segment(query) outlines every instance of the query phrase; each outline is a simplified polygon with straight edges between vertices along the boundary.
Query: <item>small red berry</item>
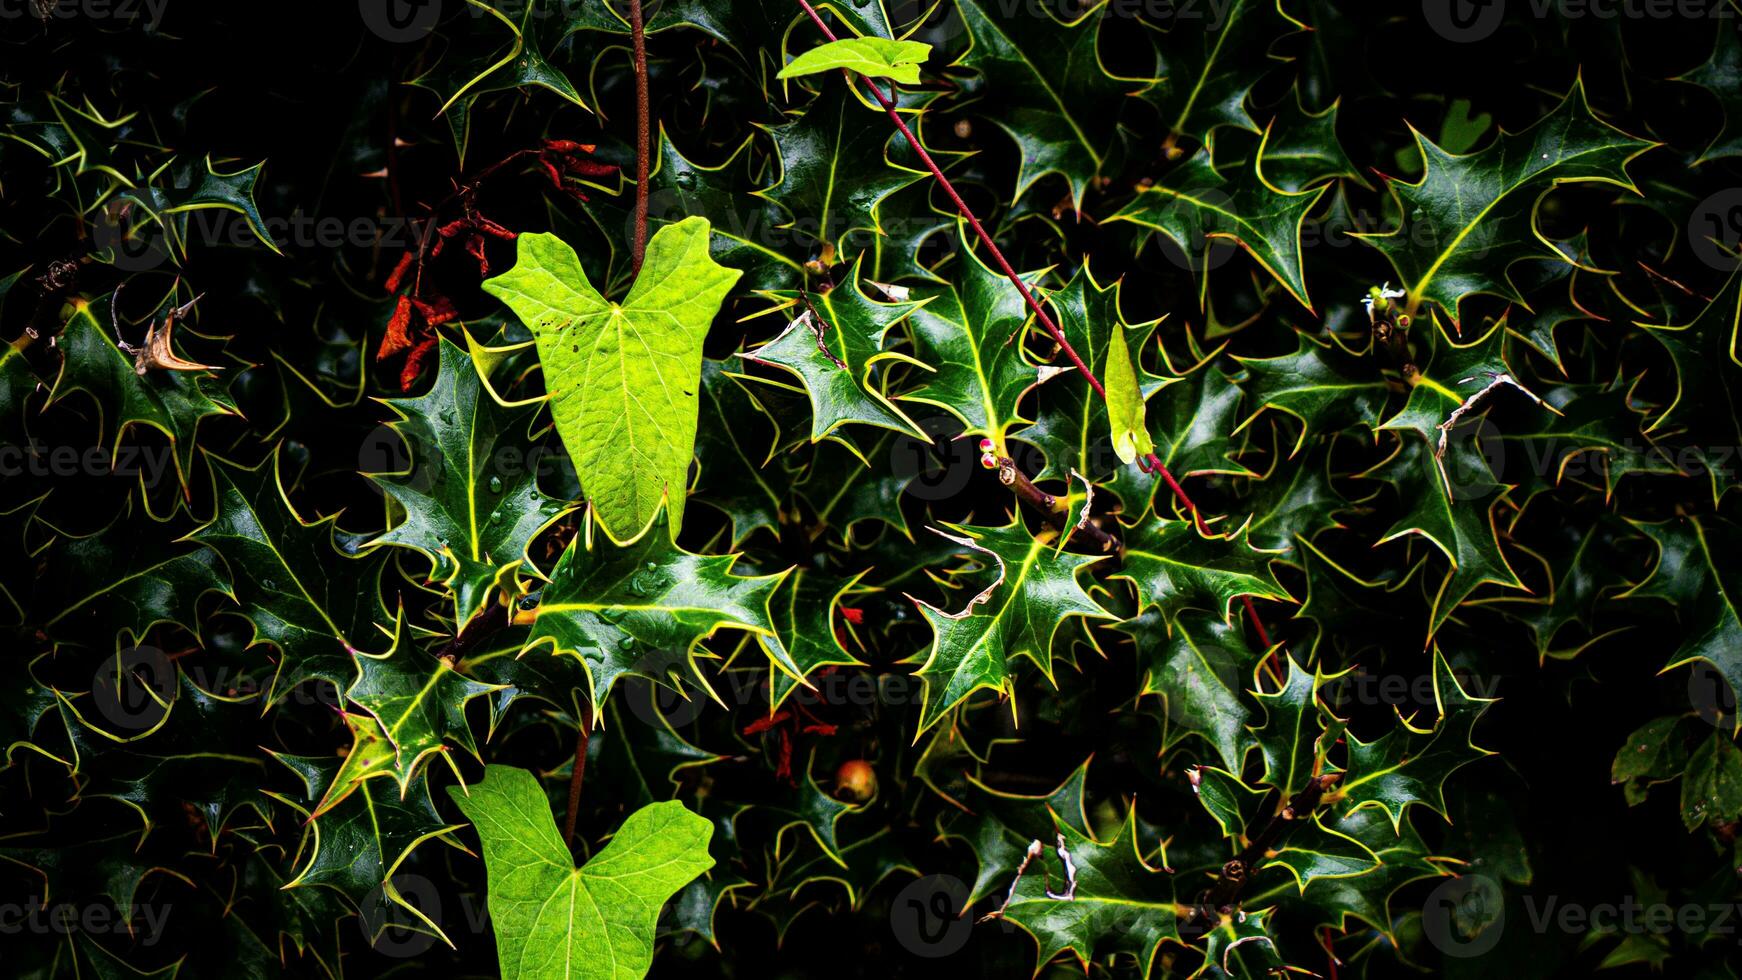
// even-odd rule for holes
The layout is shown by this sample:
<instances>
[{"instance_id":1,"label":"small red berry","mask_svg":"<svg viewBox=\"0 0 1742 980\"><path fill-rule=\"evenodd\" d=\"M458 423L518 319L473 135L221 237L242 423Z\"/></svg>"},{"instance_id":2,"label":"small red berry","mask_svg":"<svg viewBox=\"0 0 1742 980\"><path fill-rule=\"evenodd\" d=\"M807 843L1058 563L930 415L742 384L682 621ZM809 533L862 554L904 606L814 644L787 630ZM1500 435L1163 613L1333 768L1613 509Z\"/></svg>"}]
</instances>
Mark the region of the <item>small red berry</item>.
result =
<instances>
[{"instance_id":1,"label":"small red berry","mask_svg":"<svg viewBox=\"0 0 1742 980\"><path fill-rule=\"evenodd\" d=\"M857 803L869 800L877 791L877 777L870 763L861 759L853 759L842 763L836 772L836 795L841 799Z\"/></svg>"}]
</instances>

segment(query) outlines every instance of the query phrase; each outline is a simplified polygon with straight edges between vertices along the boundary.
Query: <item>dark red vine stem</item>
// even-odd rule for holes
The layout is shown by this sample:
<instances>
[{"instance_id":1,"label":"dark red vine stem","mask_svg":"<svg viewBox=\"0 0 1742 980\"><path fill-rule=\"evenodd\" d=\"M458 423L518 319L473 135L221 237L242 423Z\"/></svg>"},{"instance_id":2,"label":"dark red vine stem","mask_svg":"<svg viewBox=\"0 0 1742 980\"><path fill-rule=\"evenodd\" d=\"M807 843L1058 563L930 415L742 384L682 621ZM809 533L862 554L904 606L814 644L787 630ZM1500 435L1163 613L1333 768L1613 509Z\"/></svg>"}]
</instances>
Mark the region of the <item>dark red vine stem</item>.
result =
<instances>
[{"instance_id":1,"label":"dark red vine stem","mask_svg":"<svg viewBox=\"0 0 1742 980\"><path fill-rule=\"evenodd\" d=\"M633 48L637 121L636 190L634 217L634 236L632 246L632 277L639 273L644 257L647 235L647 222L649 191L650 127L650 103L644 22L640 0L629 0L629 8Z\"/></svg>"},{"instance_id":2,"label":"dark red vine stem","mask_svg":"<svg viewBox=\"0 0 1742 980\"><path fill-rule=\"evenodd\" d=\"M870 77L860 76L860 80L875 98L980 240L998 268L1016 287L1035 316L1096 393L1105 401L1106 393L1102 384L1064 336L1060 329L1019 276L975 215L899 114L895 105ZM1157 473L1190 514L1198 531L1207 536L1210 532L1199 511L1175 477L1155 454L1150 453L1141 458L1138 465L1145 472ZM831 42L838 39L808 0L796 0L822 34ZM1249 597L1244 597L1247 611L1261 639L1267 648L1270 644L1268 634ZM843 68L843 73L851 83L854 74Z\"/></svg>"}]
</instances>

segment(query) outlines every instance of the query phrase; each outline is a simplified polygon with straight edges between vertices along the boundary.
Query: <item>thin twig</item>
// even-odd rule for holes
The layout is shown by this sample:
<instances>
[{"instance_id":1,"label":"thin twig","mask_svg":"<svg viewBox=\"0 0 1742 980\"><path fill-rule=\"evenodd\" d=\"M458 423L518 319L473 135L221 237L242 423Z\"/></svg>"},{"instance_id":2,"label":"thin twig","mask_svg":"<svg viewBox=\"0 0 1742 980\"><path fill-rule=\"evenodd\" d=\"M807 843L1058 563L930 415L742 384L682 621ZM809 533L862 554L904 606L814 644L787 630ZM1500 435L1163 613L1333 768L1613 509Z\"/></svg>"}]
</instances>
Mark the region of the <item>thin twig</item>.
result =
<instances>
[{"instance_id":1,"label":"thin twig","mask_svg":"<svg viewBox=\"0 0 1742 980\"><path fill-rule=\"evenodd\" d=\"M1310 819L1322 801L1325 792L1341 778L1338 772L1311 777L1300 792L1289 799L1258 834L1252 837L1238 855L1223 865L1221 875L1213 886L1202 895L1189 916L1179 927L1181 938L1188 942L1194 942L1210 932L1222 916L1233 912L1243 891L1264 858L1301 820ZM1194 792L1197 792L1197 772L1190 771Z\"/></svg>"},{"instance_id":2,"label":"thin twig","mask_svg":"<svg viewBox=\"0 0 1742 980\"><path fill-rule=\"evenodd\" d=\"M649 188L650 128L649 90L644 25L640 0L628 0L633 44L637 123L636 190L634 232L632 247L632 276L639 273L643 261L647 237L647 223Z\"/></svg>"}]
</instances>

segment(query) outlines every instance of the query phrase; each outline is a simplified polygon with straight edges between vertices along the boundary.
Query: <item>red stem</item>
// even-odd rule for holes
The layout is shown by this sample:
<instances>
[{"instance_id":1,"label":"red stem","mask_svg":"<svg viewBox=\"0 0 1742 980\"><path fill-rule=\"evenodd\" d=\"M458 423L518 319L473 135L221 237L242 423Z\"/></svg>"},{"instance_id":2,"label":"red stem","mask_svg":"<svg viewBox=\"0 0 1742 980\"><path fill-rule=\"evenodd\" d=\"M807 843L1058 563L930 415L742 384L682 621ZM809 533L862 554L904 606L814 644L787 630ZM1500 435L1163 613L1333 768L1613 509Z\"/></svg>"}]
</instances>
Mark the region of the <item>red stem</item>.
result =
<instances>
[{"instance_id":1,"label":"red stem","mask_svg":"<svg viewBox=\"0 0 1742 980\"><path fill-rule=\"evenodd\" d=\"M969 207L900 116L895 105L869 77L860 76L861 81L879 103L984 245L997 267L1016 287L1036 317L1098 395L1105 401L1106 395L1103 385L1063 335L1061 331L1016 272ZM1141 459L1140 468L1147 472L1158 473L1180 502L1191 514L1200 533L1210 533L1197 509L1179 483L1158 457L1151 453ZM828 41L838 40L808 0L796 0ZM843 73L851 81L853 74L843 68Z\"/></svg>"},{"instance_id":2,"label":"red stem","mask_svg":"<svg viewBox=\"0 0 1742 980\"><path fill-rule=\"evenodd\" d=\"M583 716L578 732L568 794L568 804L566 812L563 836L565 844L573 851L575 833L582 791L588 745L590 740L589 718Z\"/></svg>"},{"instance_id":3,"label":"red stem","mask_svg":"<svg viewBox=\"0 0 1742 980\"><path fill-rule=\"evenodd\" d=\"M634 216L634 235L632 245L632 276L639 274L646 247L649 189L650 125L649 88L644 25L640 0L630 0L629 7L633 46L637 123L636 193Z\"/></svg>"}]
</instances>

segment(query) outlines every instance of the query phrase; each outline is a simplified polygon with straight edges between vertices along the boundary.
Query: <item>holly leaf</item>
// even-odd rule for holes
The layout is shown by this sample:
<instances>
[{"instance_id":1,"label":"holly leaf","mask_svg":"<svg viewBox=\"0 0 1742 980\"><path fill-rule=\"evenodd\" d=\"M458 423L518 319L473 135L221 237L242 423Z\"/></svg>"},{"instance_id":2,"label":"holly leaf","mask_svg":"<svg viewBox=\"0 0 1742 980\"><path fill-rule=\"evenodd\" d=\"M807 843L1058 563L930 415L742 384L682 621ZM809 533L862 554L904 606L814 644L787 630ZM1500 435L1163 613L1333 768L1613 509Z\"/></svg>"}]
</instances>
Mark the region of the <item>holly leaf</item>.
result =
<instances>
[{"instance_id":1,"label":"holly leaf","mask_svg":"<svg viewBox=\"0 0 1742 980\"><path fill-rule=\"evenodd\" d=\"M730 573L737 556L699 556L682 550L661 536L645 536L626 545L587 536L572 540L552 569L521 657L528 656L541 646L549 646L551 655L577 657L586 668L595 721L617 677L629 672L670 686L670 674L687 662L690 680L703 690L711 690L694 663L702 640L724 627L775 636L768 604L786 573L756 577L741 577Z\"/></svg>"},{"instance_id":2,"label":"holly leaf","mask_svg":"<svg viewBox=\"0 0 1742 980\"><path fill-rule=\"evenodd\" d=\"M937 533L989 559L998 576L989 590L969 599L965 609L952 614L921 600L912 599L933 631L933 641L918 674L927 680L919 729L921 733L976 690L991 689L1007 696L1014 691L1010 659L1027 656L1051 681L1053 641L1065 617L1111 618L1076 581L1076 571L1101 559L1058 551L1051 544L1029 534L1019 518L1002 527L945 526L960 534Z\"/></svg>"},{"instance_id":3,"label":"holly leaf","mask_svg":"<svg viewBox=\"0 0 1742 980\"><path fill-rule=\"evenodd\" d=\"M1353 813L1368 807L1381 807L1397 830L1409 805L1423 805L1445 817L1444 781L1465 764L1495 753L1472 745L1472 734L1476 723L1495 700L1468 696L1440 652L1434 651L1433 680L1438 716L1430 728L1418 728L1399 712L1398 727L1367 743L1351 731L1347 732L1348 758L1345 772L1331 799L1341 805L1343 813Z\"/></svg>"},{"instance_id":4,"label":"holly leaf","mask_svg":"<svg viewBox=\"0 0 1742 980\"><path fill-rule=\"evenodd\" d=\"M767 129L780 162L780 179L757 195L778 204L793 217L786 227L797 237L818 243L824 264L832 264L845 251L842 238L857 230L879 231L877 206L892 193L924 177L924 171L896 165L889 156L899 137L886 124L887 120L863 103L848 85L830 85L792 122ZM933 96L895 95L905 103L922 104Z\"/></svg>"},{"instance_id":5,"label":"holly leaf","mask_svg":"<svg viewBox=\"0 0 1742 980\"><path fill-rule=\"evenodd\" d=\"M1411 127L1426 166L1422 179L1413 184L1393 179L1387 182L1401 217L1397 228L1389 232L1353 234L1381 251L1399 274L1412 312L1421 302L1433 302L1457 323L1463 299L1474 294L1493 294L1519 303L1524 301L1507 272L1516 261L1533 258L1566 259L1537 230L1536 213L1543 197L1557 185L1574 182L1602 182L1638 193L1624 166L1656 144L1634 138L1594 117L1588 108L1582 83L1577 81L1560 105L1531 127L1517 133L1503 133L1483 150L1464 155L1450 155Z\"/></svg>"},{"instance_id":6,"label":"holly leaf","mask_svg":"<svg viewBox=\"0 0 1742 980\"><path fill-rule=\"evenodd\" d=\"M173 622L199 635L198 600L209 592L229 592L217 555L207 548L166 546L160 540L139 534L140 517L129 512L121 515L101 532L84 537L63 536L37 577L37 608L54 612L42 628L58 642L74 642L101 649L120 642L141 640L154 625Z\"/></svg>"},{"instance_id":7,"label":"holly leaf","mask_svg":"<svg viewBox=\"0 0 1742 980\"><path fill-rule=\"evenodd\" d=\"M1253 744L1246 725L1253 715L1242 693L1261 657L1245 641L1242 624L1231 624L1204 610L1184 610L1170 620L1158 609L1151 608L1115 628L1134 637L1141 675L1139 695L1159 695L1168 727L1199 736L1229 772L1240 771L1248 748ZM1166 739L1176 741L1170 730Z\"/></svg>"},{"instance_id":8,"label":"holly leaf","mask_svg":"<svg viewBox=\"0 0 1742 980\"><path fill-rule=\"evenodd\" d=\"M551 234L520 235L516 267L483 283L483 288L509 305L534 334L558 432L585 479L585 488L594 517L613 540L628 541L644 532L663 502L669 513L669 531L674 540L682 521L688 470L693 453L703 341L713 319L740 272L722 267L708 255L710 227L706 219L693 217L660 229L649 239L642 271L622 303L608 301L592 287L572 248Z\"/></svg>"},{"instance_id":9,"label":"holly leaf","mask_svg":"<svg viewBox=\"0 0 1742 980\"><path fill-rule=\"evenodd\" d=\"M871 372L885 360L910 360L907 356L884 349L887 332L920 306L914 302L881 302L872 299L863 289L862 260L856 260L849 280L823 294L809 294L809 307L800 306L782 334L755 350L739 355L744 358L781 367L799 378L811 402L811 442L816 442L849 422L924 433L886 397Z\"/></svg>"},{"instance_id":10,"label":"holly leaf","mask_svg":"<svg viewBox=\"0 0 1742 980\"><path fill-rule=\"evenodd\" d=\"M1138 836L1135 807L1129 809L1116 837L1105 843L1095 841L1065 822L1057 825L1074 869L1077 886L1072 901L1060 901L1047 895L1048 877L1056 886L1067 879L1052 840L1042 841L1046 847L1035 863L1045 862L1046 876L1033 866L1017 883L1002 916L1025 930L1035 939L1038 947L1037 965L1044 965L1063 952L1069 951L1085 971L1091 958L1101 962L1118 953L1136 956L1140 972L1150 973L1163 941L1179 942L1178 921L1189 909L1177 902L1171 874L1147 860Z\"/></svg>"},{"instance_id":11,"label":"holly leaf","mask_svg":"<svg viewBox=\"0 0 1742 980\"><path fill-rule=\"evenodd\" d=\"M1301 94L1298 87L1292 96L1282 100L1264 131L1256 156L1257 176L1267 185L1287 193L1299 193L1319 183L1344 178L1359 180L1357 170L1336 137L1336 122L1339 105L1336 101L1319 114L1310 113L1300 101Z\"/></svg>"},{"instance_id":12,"label":"holly leaf","mask_svg":"<svg viewBox=\"0 0 1742 980\"><path fill-rule=\"evenodd\" d=\"M716 863L706 852L714 826L676 801L649 804L630 815L604 848L578 868L558 832L545 794L530 772L493 764L484 779L465 792L450 786L450 796L480 834L488 880L487 905L497 943L499 967L504 979L581 977L608 980L639 980L651 966L658 911L673 895Z\"/></svg>"},{"instance_id":13,"label":"holly leaf","mask_svg":"<svg viewBox=\"0 0 1742 980\"><path fill-rule=\"evenodd\" d=\"M445 752L449 740L477 758L477 748L464 714L469 700L503 689L506 685L481 683L458 672L451 660L424 654L407 641L401 617L392 649L379 655L360 653L356 656L357 678L345 691L346 698L367 710L381 725L383 734L392 744L396 777L403 788L426 757Z\"/></svg>"},{"instance_id":14,"label":"holly leaf","mask_svg":"<svg viewBox=\"0 0 1742 980\"><path fill-rule=\"evenodd\" d=\"M381 552L358 556L352 540L345 537L346 551L336 546L336 515L310 523L302 520L283 489L282 456L274 452L271 462L249 470L212 456L218 499L214 519L188 536L216 552L229 568L232 594L252 627L251 643L270 643L279 653L267 703L307 680L322 679L343 686L353 678L353 652L383 645L376 618L385 618L379 595L380 574L385 563Z\"/></svg>"},{"instance_id":15,"label":"holly leaf","mask_svg":"<svg viewBox=\"0 0 1742 980\"><path fill-rule=\"evenodd\" d=\"M1097 41L1107 5L1104 1L1084 10L1075 20L1061 23L1049 11L1038 17L1033 10L1003 15L987 0L964 0L955 6L969 34L972 44L952 65L978 72L979 82L973 89L996 103L990 119L1016 143L1020 156L1013 198L1020 198L1036 181L1054 172L1063 176L1069 185L1073 208L1079 208L1088 183L1103 172L1116 145L1116 106L1124 97L1149 85L1148 80L1121 78L1107 71L1100 58Z\"/></svg>"},{"instance_id":16,"label":"holly leaf","mask_svg":"<svg viewBox=\"0 0 1742 980\"><path fill-rule=\"evenodd\" d=\"M1144 190L1105 222L1129 221L1167 236L1196 264L1204 257L1192 254L1197 249L1207 253L1217 239L1236 241L1307 310L1313 310L1304 278L1300 233L1305 217L1325 191L1323 187L1291 195L1265 184L1256 169L1241 168L1232 180L1216 170L1206 148Z\"/></svg>"},{"instance_id":17,"label":"holly leaf","mask_svg":"<svg viewBox=\"0 0 1742 980\"><path fill-rule=\"evenodd\" d=\"M1251 728L1264 762L1263 783L1280 791L1285 798L1291 798L1306 786L1307 781L1321 771L1325 754L1341 728L1316 694L1321 686L1348 671L1326 675L1316 665L1309 673L1290 654L1288 658L1288 673L1283 688L1273 692L1259 691L1254 693L1265 712L1265 723Z\"/></svg>"},{"instance_id":18,"label":"holly leaf","mask_svg":"<svg viewBox=\"0 0 1742 980\"><path fill-rule=\"evenodd\" d=\"M427 393L417 397L384 400L401 418L391 426L410 447L410 464L403 473L366 474L404 509L404 520L369 543L405 547L429 558L434 567L430 578L453 591L456 631L484 609L499 582L523 563L531 540L574 506L543 494L536 485L542 453L533 446L528 434L539 403L501 404L484 383L470 356L453 342L441 339L436 379Z\"/></svg>"},{"instance_id":19,"label":"holly leaf","mask_svg":"<svg viewBox=\"0 0 1742 980\"><path fill-rule=\"evenodd\" d=\"M1304 26L1290 18L1274 0L1231 0L1210 16L1170 16L1170 26L1157 46L1161 61L1161 81L1145 96L1161 113L1169 133L1209 143L1214 129L1223 125L1258 132L1245 104L1251 89L1269 69L1269 49L1280 36Z\"/></svg>"},{"instance_id":20,"label":"holly leaf","mask_svg":"<svg viewBox=\"0 0 1742 980\"><path fill-rule=\"evenodd\" d=\"M919 303L910 320L918 360L931 369L920 388L900 396L902 400L937 406L951 413L966 426L962 437L985 436L1002 449L1008 431L1024 422L1018 409L1026 391L1038 382L1035 368L1023 357L1023 339L1029 327L1030 312L1021 294L1006 277L988 268L963 241L947 284L914 287L910 295ZM1045 271L1026 274L1023 278L1031 286Z\"/></svg>"},{"instance_id":21,"label":"holly leaf","mask_svg":"<svg viewBox=\"0 0 1742 980\"><path fill-rule=\"evenodd\" d=\"M1698 166L1708 161L1742 156L1742 104L1738 103L1737 96L1742 90L1742 36L1732 22L1735 12L1734 5L1720 5L1713 8L1713 15L1719 23L1711 54L1706 61L1679 76L1676 80L1698 85L1708 90L1719 101L1723 115L1723 124L1693 165Z\"/></svg>"},{"instance_id":22,"label":"holly leaf","mask_svg":"<svg viewBox=\"0 0 1742 980\"><path fill-rule=\"evenodd\" d=\"M800 686L815 688L807 678L816 671L829 666L864 666L842 645L841 634L844 630L837 615L841 600L854 591L869 569L864 570L844 580L799 568L782 582L771 603L771 618L775 625L776 636L758 635L757 639L770 659L770 713L776 711L784 700Z\"/></svg>"},{"instance_id":23,"label":"holly leaf","mask_svg":"<svg viewBox=\"0 0 1742 980\"><path fill-rule=\"evenodd\" d=\"M1234 357L1247 370L1246 395L1254 410L1240 426L1242 430L1267 409L1279 410L1300 420L1303 429L1289 455L1297 454L1309 434L1323 434L1361 423L1377 428L1390 391L1378 368L1342 347L1336 340L1321 341L1304 332L1296 331L1297 352L1268 358Z\"/></svg>"},{"instance_id":24,"label":"holly leaf","mask_svg":"<svg viewBox=\"0 0 1742 980\"><path fill-rule=\"evenodd\" d=\"M1735 597L1742 594L1737 565L1731 558L1742 545L1742 528L1717 515L1691 515L1660 523L1628 522L1650 539L1657 549L1657 560L1649 574L1621 597L1662 599L1673 606L1680 621L1678 644L1661 669L1665 671L1700 659L1707 662L1722 675L1733 691L1742 691L1742 623ZM1738 730L1742 730L1742 719L1736 719Z\"/></svg>"},{"instance_id":25,"label":"holly leaf","mask_svg":"<svg viewBox=\"0 0 1742 980\"><path fill-rule=\"evenodd\" d=\"M1742 364L1742 271L1733 272L1714 300L1686 324L1639 324L1667 350L1676 372L1675 396L1646 429L1655 438L1691 443L1690 450L1710 475L1714 506L1736 483L1725 460L1714 457L1711 446L1742 446L1742 385L1738 384L1737 370Z\"/></svg>"},{"instance_id":26,"label":"holly leaf","mask_svg":"<svg viewBox=\"0 0 1742 980\"><path fill-rule=\"evenodd\" d=\"M889 78L898 83L912 85L919 82L919 65L929 57L930 45L923 42L894 40L877 37L860 37L837 40L819 45L794 58L778 73L777 78L786 79L825 72L835 69L844 69L864 76Z\"/></svg>"},{"instance_id":27,"label":"holly leaf","mask_svg":"<svg viewBox=\"0 0 1742 980\"><path fill-rule=\"evenodd\" d=\"M778 467L770 469L779 433L769 414L726 369L724 361L705 360L703 364L700 419L696 445L700 471L692 496L722 511L732 523L731 541L733 548L758 529L777 530L787 495Z\"/></svg>"},{"instance_id":28,"label":"holly leaf","mask_svg":"<svg viewBox=\"0 0 1742 980\"><path fill-rule=\"evenodd\" d=\"M58 339L63 361L48 398L48 406L56 404L75 391L85 392L97 405L100 440L113 460L128 430L140 425L161 431L171 443L178 481L186 497L199 423L206 417L235 414L236 410L211 371L148 370L142 375L135 370L135 357L119 349L120 337L110 335L114 325L113 295L90 300L77 299L72 302L72 312Z\"/></svg>"},{"instance_id":29,"label":"holly leaf","mask_svg":"<svg viewBox=\"0 0 1742 980\"><path fill-rule=\"evenodd\" d=\"M1203 536L1190 521L1172 520L1153 515L1124 532L1123 568L1113 577L1131 580L1137 587L1142 608L1158 607L1170 621L1187 608L1205 609L1229 621L1234 599L1244 596L1294 602L1270 570L1271 555L1251 548L1244 527L1226 536Z\"/></svg>"}]
</instances>

